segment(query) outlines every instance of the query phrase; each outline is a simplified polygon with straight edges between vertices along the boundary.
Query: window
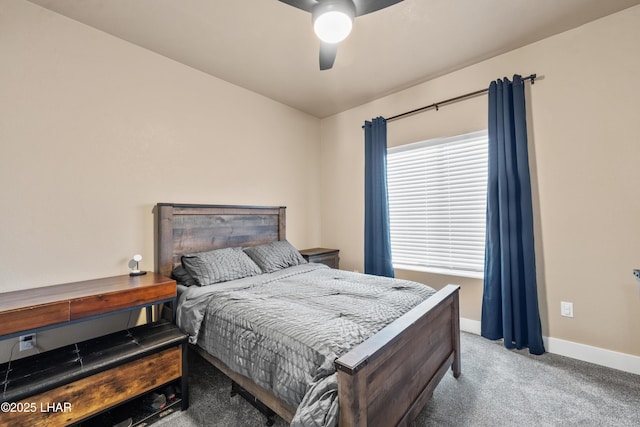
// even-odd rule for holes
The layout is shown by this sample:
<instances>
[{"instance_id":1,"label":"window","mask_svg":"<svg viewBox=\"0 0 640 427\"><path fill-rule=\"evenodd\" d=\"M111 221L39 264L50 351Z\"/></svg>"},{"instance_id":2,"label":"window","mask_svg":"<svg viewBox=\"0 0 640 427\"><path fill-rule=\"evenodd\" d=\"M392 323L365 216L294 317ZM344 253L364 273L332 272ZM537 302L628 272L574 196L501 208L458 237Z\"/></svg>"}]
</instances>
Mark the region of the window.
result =
<instances>
[{"instance_id":1,"label":"window","mask_svg":"<svg viewBox=\"0 0 640 427\"><path fill-rule=\"evenodd\" d=\"M484 261L488 144L487 130L452 137L429 140L388 149L387 166L391 243L394 268L416 270L470 277L483 277Z\"/></svg>"}]
</instances>

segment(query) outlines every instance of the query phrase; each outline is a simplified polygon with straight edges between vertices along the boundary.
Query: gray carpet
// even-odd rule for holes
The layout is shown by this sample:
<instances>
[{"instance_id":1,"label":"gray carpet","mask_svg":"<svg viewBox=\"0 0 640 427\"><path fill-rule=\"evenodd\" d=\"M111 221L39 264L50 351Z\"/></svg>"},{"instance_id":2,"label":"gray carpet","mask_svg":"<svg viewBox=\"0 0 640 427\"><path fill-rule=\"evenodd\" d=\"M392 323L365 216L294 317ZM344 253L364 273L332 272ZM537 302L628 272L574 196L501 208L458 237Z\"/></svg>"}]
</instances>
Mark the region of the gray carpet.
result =
<instances>
[{"instance_id":1,"label":"gray carpet","mask_svg":"<svg viewBox=\"0 0 640 427\"><path fill-rule=\"evenodd\" d=\"M463 333L461 338L462 352L462 376L456 380L449 372L436 389L433 396L413 424L414 427L445 426L640 426L640 376L630 374L551 354L532 356L526 350L512 351L505 349L501 342L492 342L473 334ZM241 398L229 396L230 382L225 376L194 354L190 358L191 404L189 410L172 414L156 423L153 427L250 426L265 426L265 418ZM278 417L275 426L282 427L288 425Z\"/></svg>"}]
</instances>

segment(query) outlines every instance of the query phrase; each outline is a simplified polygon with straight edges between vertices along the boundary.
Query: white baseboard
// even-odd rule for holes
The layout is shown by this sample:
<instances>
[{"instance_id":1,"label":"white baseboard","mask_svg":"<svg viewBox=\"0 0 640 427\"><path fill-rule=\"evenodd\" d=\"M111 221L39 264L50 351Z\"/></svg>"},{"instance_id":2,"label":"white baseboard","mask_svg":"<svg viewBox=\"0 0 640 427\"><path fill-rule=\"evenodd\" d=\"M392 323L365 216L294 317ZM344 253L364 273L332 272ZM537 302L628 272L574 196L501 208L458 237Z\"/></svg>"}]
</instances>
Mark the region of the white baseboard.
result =
<instances>
[{"instance_id":1,"label":"white baseboard","mask_svg":"<svg viewBox=\"0 0 640 427\"><path fill-rule=\"evenodd\" d=\"M545 348L548 352L604 366L635 374L640 376L640 357L610 350L550 337L543 337Z\"/></svg>"},{"instance_id":2,"label":"white baseboard","mask_svg":"<svg viewBox=\"0 0 640 427\"><path fill-rule=\"evenodd\" d=\"M472 334L480 335L481 333L481 323L482 322L474 320L460 317L460 329L465 332L474 333Z\"/></svg>"},{"instance_id":3,"label":"white baseboard","mask_svg":"<svg viewBox=\"0 0 640 427\"><path fill-rule=\"evenodd\" d=\"M547 352L560 355L595 364L635 374L640 376L640 356L636 356L596 347L564 340L556 338L543 336L543 341ZM480 335L481 331L481 322L474 320L464 318L460 318L460 328L463 331Z\"/></svg>"}]
</instances>

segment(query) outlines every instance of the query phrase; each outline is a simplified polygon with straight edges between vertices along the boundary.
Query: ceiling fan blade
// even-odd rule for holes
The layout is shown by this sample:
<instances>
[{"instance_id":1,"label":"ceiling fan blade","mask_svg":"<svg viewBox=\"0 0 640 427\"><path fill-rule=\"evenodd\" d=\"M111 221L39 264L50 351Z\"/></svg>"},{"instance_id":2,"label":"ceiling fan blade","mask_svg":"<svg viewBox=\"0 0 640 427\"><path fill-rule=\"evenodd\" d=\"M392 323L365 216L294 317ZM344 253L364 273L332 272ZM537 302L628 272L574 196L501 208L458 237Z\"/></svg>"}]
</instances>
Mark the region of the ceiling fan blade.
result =
<instances>
[{"instance_id":1,"label":"ceiling fan blade","mask_svg":"<svg viewBox=\"0 0 640 427\"><path fill-rule=\"evenodd\" d=\"M352 0L356 8L356 12L355 16L360 16L380 10L400 2L404 0ZM294 7L311 13L316 5L323 0L278 0L284 3Z\"/></svg>"},{"instance_id":2,"label":"ceiling fan blade","mask_svg":"<svg viewBox=\"0 0 640 427\"><path fill-rule=\"evenodd\" d=\"M404 0L353 0L356 8L356 16L360 16L380 10L400 2Z\"/></svg>"},{"instance_id":3,"label":"ceiling fan blade","mask_svg":"<svg viewBox=\"0 0 640 427\"><path fill-rule=\"evenodd\" d=\"M332 68L336 57L338 45L337 43L331 43L321 42L320 49L319 58L320 70L326 70Z\"/></svg>"},{"instance_id":4,"label":"ceiling fan blade","mask_svg":"<svg viewBox=\"0 0 640 427\"><path fill-rule=\"evenodd\" d=\"M316 0L279 0L282 2L289 5L294 7L311 13L313 9L313 7L319 2Z\"/></svg>"}]
</instances>

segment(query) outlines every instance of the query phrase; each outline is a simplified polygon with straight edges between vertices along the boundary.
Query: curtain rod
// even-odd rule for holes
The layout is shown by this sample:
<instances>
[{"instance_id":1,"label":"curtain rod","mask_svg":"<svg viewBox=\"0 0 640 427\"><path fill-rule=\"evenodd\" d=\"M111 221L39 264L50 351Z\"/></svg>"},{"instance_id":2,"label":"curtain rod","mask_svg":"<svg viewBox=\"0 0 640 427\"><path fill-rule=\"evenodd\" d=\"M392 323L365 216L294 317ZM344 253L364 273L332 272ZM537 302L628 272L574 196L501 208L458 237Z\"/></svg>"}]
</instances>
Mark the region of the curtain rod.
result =
<instances>
[{"instance_id":1,"label":"curtain rod","mask_svg":"<svg viewBox=\"0 0 640 427\"><path fill-rule=\"evenodd\" d=\"M488 88L483 89L472 92L452 98L438 102L403 113L396 115L386 119L387 122L393 121L401 118L434 108L438 110L440 106L448 104L477 96L486 92L488 92ZM537 76L536 74L532 74L528 76L521 79L524 81L529 79L533 85Z\"/></svg>"}]
</instances>

